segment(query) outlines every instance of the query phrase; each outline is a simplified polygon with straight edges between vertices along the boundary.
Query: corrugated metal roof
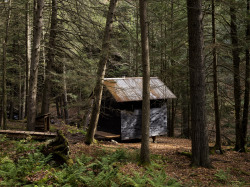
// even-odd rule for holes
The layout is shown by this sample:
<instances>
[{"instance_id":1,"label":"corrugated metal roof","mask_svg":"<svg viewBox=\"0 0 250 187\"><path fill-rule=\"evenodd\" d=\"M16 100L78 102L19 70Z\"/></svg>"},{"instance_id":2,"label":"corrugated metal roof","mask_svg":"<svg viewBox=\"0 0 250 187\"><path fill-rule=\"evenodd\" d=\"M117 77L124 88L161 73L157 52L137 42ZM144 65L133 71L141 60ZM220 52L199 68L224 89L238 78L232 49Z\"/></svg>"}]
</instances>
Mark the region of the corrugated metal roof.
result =
<instances>
[{"instance_id":1,"label":"corrugated metal roof","mask_svg":"<svg viewBox=\"0 0 250 187\"><path fill-rule=\"evenodd\" d=\"M141 101L142 99L142 77L125 77L123 78L105 78L104 80L104 84L109 91L115 99L118 102L137 101ZM150 80L150 99L152 100L163 99L172 98L176 98L176 97L169 89L159 78L155 77L151 77Z\"/></svg>"}]
</instances>

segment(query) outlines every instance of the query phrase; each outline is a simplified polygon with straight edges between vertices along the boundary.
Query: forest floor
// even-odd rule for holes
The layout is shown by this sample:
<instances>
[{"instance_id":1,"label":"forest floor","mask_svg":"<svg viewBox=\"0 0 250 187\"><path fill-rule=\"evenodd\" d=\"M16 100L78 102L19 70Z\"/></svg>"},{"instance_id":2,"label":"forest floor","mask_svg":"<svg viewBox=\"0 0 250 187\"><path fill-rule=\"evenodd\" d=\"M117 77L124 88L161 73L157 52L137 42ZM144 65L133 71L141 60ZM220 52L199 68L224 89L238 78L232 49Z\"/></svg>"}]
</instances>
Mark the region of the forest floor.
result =
<instances>
[{"instance_id":1,"label":"forest floor","mask_svg":"<svg viewBox=\"0 0 250 187\"><path fill-rule=\"evenodd\" d=\"M250 153L240 153L233 151L233 146L223 146L224 154L211 154L210 157L213 167L209 169L205 168L190 167L190 160L189 156L191 151L191 142L189 139L173 138L165 137L161 136L156 139L157 143L153 143L151 139L150 140L151 159L154 165L158 163L160 169L164 169L167 176L176 180L182 186L250 186ZM108 140L99 140L98 143L90 146L84 145L84 132L79 130L75 127L62 124L52 125L52 130L54 131L58 129L62 130L68 139L70 147L71 156L74 160L84 154L93 157L97 157L101 151L110 152L114 152L118 150L125 150L125 152L129 152L138 156L140 149L140 142L120 142ZM144 171L142 166L138 165L138 162L128 161L126 163L119 167L119 172L130 176L135 172L143 174ZM13 122L11 126L17 126ZM1 146L0 144L0 149L5 149ZM212 142L209 146L213 146Z\"/></svg>"},{"instance_id":2,"label":"forest floor","mask_svg":"<svg viewBox=\"0 0 250 187\"><path fill-rule=\"evenodd\" d=\"M185 186L250 186L250 153L241 153L233 151L233 146L223 146L224 154L211 154L210 157L212 164L212 168L209 169L205 168L197 168L189 166L191 161L188 155L191 151L191 139L173 138L162 136L157 138L154 144L150 138L150 149L152 157L156 155L160 155L163 161L165 170L167 175L175 179ZM61 126L61 128L67 136L70 143L70 149L73 157L78 156L83 153L93 156L97 150L107 149L113 151L120 149L124 149L127 151L134 151L139 154L141 142L120 142L109 140L104 141L100 140L96 145L88 146L84 144L84 137L81 133L71 134L67 128ZM133 171L140 170L140 166L135 163L129 163L120 170L127 174ZM210 143L211 148L214 144Z\"/></svg>"}]
</instances>

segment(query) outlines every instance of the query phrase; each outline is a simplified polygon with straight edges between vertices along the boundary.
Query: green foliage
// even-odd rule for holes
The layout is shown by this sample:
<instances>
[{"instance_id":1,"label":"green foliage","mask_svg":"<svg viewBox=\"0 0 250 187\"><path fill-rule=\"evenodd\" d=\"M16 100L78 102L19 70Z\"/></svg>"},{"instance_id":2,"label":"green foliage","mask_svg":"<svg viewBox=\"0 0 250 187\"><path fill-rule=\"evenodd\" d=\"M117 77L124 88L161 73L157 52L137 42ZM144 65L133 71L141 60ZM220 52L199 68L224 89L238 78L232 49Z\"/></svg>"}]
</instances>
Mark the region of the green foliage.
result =
<instances>
[{"instance_id":1,"label":"green foliage","mask_svg":"<svg viewBox=\"0 0 250 187\"><path fill-rule=\"evenodd\" d=\"M79 185L94 186L148 186L146 185L153 186L181 186L177 181L171 178L167 177L165 172L163 169L159 169L158 165L154 162L151 167L145 168L144 174L137 172L133 172L132 176L120 172L119 168L129 160L131 161L130 154L123 149L119 149L113 153L104 155L98 159L94 159L94 158L83 155L76 159L76 163L71 166L64 165L62 170L54 173L53 176L54 181L53 182L54 185L65 186L75 186Z\"/></svg>"},{"instance_id":2,"label":"green foliage","mask_svg":"<svg viewBox=\"0 0 250 187\"><path fill-rule=\"evenodd\" d=\"M162 156L152 155L153 161L150 167L142 168L137 171L131 171L131 173L123 173L122 167L127 165L127 162L137 164L138 162L138 150L133 151L129 151L125 149L119 149L115 151L102 149L93 156L88 156L83 154L78 157L76 157L74 163L70 165L65 164L57 168L53 168L53 163L50 155L47 157L40 152L40 147L42 146L26 140L19 141L13 141L13 154L0 154L0 186L23 186L28 185L47 186L52 183L55 186L109 186L177 186L181 185L175 180L168 177L162 167L164 163Z\"/></svg>"},{"instance_id":3,"label":"green foliage","mask_svg":"<svg viewBox=\"0 0 250 187\"><path fill-rule=\"evenodd\" d=\"M166 186L170 186L177 187L182 185L175 180L176 179L170 178L168 177L163 169L159 170L153 167L149 167L145 169L144 173L134 172L132 177L127 175L123 175L119 174L120 181L122 181L122 185L129 186L152 186L157 187Z\"/></svg>"},{"instance_id":4,"label":"green foliage","mask_svg":"<svg viewBox=\"0 0 250 187\"><path fill-rule=\"evenodd\" d=\"M35 148L35 145L32 143L26 141L28 140L22 139L24 140L16 141L15 143L16 151L19 153L29 151Z\"/></svg>"},{"instance_id":5,"label":"green foliage","mask_svg":"<svg viewBox=\"0 0 250 187\"><path fill-rule=\"evenodd\" d=\"M2 135L1 133L0 138L0 143L3 142L5 142L7 140L6 135Z\"/></svg>"},{"instance_id":6,"label":"green foliage","mask_svg":"<svg viewBox=\"0 0 250 187\"><path fill-rule=\"evenodd\" d=\"M113 186L117 176L118 171L118 167L120 163L126 160L127 158L126 154L124 150L118 150L112 154L107 154L99 159L94 159L90 157L83 155L76 159L76 163L71 166L64 165L62 170L55 173L53 178L55 179L54 184L63 185L69 185L73 186L83 184L89 186Z\"/></svg>"},{"instance_id":7,"label":"green foliage","mask_svg":"<svg viewBox=\"0 0 250 187\"><path fill-rule=\"evenodd\" d=\"M86 135L86 131L82 129L80 129L76 127L70 127L68 130L68 132L72 134L81 133L85 135Z\"/></svg>"},{"instance_id":8,"label":"green foliage","mask_svg":"<svg viewBox=\"0 0 250 187\"><path fill-rule=\"evenodd\" d=\"M38 171L45 169L48 161L51 159L51 156L46 157L41 153L39 151L20 157L15 163L13 160L6 156L7 157L0 158L0 176L4 179L0 184L1 185L5 185L12 186L26 184L27 182L27 176Z\"/></svg>"},{"instance_id":9,"label":"green foliage","mask_svg":"<svg viewBox=\"0 0 250 187\"><path fill-rule=\"evenodd\" d=\"M216 174L215 175L218 181L223 184L230 184L230 185L239 187L240 186L246 186L246 182L245 181L241 181L235 180L237 181L232 181L230 180L231 176L230 172L231 173L234 169L234 172L245 172L243 171L237 171L237 169L233 168L232 169L232 170L225 171L223 170L218 170ZM246 173L244 174L248 176L250 174Z\"/></svg>"},{"instance_id":10,"label":"green foliage","mask_svg":"<svg viewBox=\"0 0 250 187\"><path fill-rule=\"evenodd\" d=\"M223 170L218 170L216 174L215 175L218 180L223 183L226 183L229 177L229 174Z\"/></svg>"}]
</instances>

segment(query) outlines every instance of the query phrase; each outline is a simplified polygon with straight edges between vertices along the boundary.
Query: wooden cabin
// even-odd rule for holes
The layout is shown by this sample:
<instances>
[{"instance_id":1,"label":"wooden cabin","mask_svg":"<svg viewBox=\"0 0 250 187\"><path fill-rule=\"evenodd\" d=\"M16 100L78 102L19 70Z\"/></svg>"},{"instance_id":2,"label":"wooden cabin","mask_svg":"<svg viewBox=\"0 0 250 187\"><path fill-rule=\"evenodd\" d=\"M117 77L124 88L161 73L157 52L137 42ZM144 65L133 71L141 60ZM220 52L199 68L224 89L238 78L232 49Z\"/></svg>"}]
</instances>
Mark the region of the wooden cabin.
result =
<instances>
[{"instance_id":1,"label":"wooden cabin","mask_svg":"<svg viewBox=\"0 0 250 187\"><path fill-rule=\"evenodd\" d=\"M141 130L142 88L142 77L126 77L122 78L104 78L104 89L98 126L97 129L98 131L111 133L115 135L120 135L121 140L137 139L141 139ZM166 105L167 99L172 99L176 97L160 79L156 77L151 77L150 80L150 136L156 136L163 135L167 134L167 107Z\"/></svg>"}]
</instances>

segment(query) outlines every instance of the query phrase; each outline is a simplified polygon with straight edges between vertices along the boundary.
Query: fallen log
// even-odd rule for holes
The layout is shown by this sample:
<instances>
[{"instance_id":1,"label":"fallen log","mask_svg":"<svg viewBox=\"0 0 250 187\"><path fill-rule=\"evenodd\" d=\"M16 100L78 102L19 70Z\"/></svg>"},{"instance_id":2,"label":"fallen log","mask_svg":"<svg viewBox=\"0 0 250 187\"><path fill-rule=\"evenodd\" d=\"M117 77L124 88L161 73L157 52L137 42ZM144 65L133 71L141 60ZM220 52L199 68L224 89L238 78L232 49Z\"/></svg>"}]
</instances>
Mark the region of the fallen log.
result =
<instances>
[{"instance_id":1,"label":"fallen log","mask_svg":"<svg viewBox=\"0 0 250 187\"><path fill-rule=\"evenodd\" d=\"M62 131L58 131L57 134L56 138L52 139L47 141L42 149L43 154L47 156L50 155L52 155L52 159L58 164L60 165L65 163L69 165L73 164L73 160L70 157L70 153L69 144L67 138L63 135Z\"/></svg>"},{"instance_id":2,"label":"fallen log","mask_svg":"<svg viewBox=\"0 0 250 187\"><path fill-rule=\"evenodd\" d=\"M12 138L27 138L28 136L32 136L32 139L36 139L43 140L54 138L56 137L57 133L47 132L42 132L28 131L24 131L8 130L0 130L0 134L4 134L7 136L5 137Z\"/></svg>"}]
</instances>

